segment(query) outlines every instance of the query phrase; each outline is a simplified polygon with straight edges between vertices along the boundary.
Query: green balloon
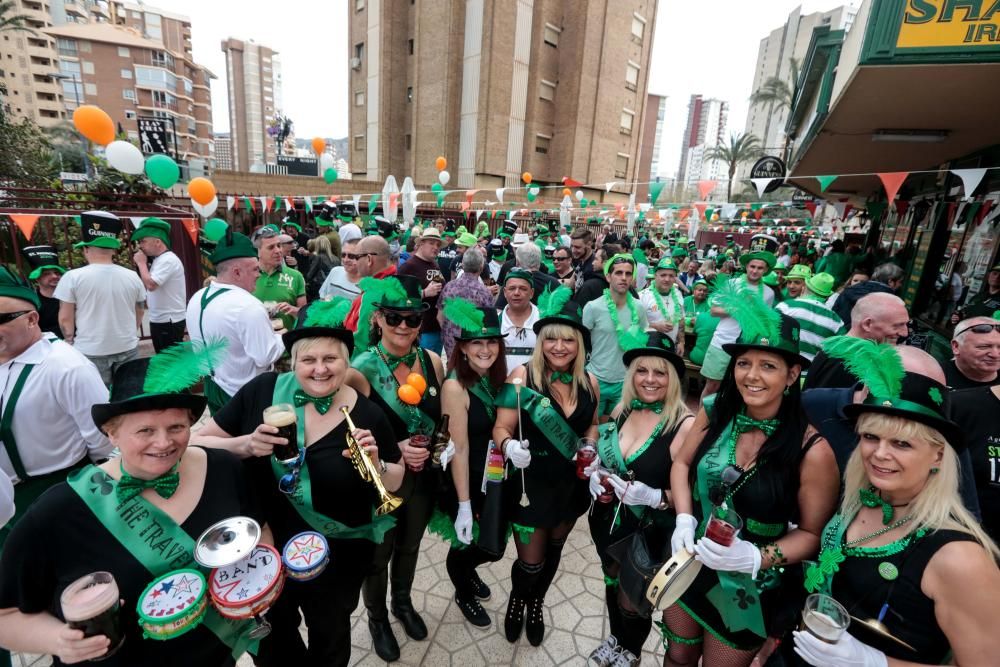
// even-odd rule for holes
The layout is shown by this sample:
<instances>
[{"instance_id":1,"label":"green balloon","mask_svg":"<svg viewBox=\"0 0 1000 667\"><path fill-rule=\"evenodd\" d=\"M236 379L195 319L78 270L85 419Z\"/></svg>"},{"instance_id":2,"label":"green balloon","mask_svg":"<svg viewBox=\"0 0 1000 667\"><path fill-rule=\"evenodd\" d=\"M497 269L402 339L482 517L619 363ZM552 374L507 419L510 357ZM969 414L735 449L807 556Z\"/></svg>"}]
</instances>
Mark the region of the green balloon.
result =
<instances>
[{"instance_id":1,"label":"green balloon","mask_svg":"<svg viewBox=\"0 0 1000 667\"><path fill-rule=\"evenodd\" d=\"M440 183L434 183L431 188L433 192L438 193L442 192L444 186Z\"/></svg>"},{"instance_id":2,"label":"green balloon","mask_svg":"<svg viewBox=\"0 0 1000 667\"><path fill-rule=\"evenodd\" d=\"M224 236L229 226L228 223L223 220L216 218L207 220L203 230L203 234L207 240L216 242Z\"/></svg>"},{"instance_id":3,"label":"green balloon","mask_svg":"<svg viewBox=\"0 0 1000 667\"><path fill-rule=\"evenodd\" d=\"M443 207L446 195L439 193L437 196L437 205L439 208Z\"/></svg>"},{"instance_id":4,"label":"green balloon","mask_svg":"<svg viewBox=\"0 0 1000 667\"><path fill-rule=\"evenodd\" d=\"M337 172L334 168L329 168L324 171L323 178L327 184L331 184L337 180L338 176Z\"/></svg>"},{"instance_id":5,"label":"green balloon","mask_svg":"<svg viewBox=\"0 0 1000 667\"><path fill-rule=\"evenodd\" d=\"M534 202L537 196L537 194L532 192L533 191L529 189L527 193L527 201L530 202Z\"/></svg>"},{"instance_id":6,"label":"green balloon","mask_svg":"<svg viewBox=\"0 0 1000 667\"><path fill-rule=\"evenodd\" d=\"M178 182L180 175L180 169L176 162L169 156L162 154L156 154L149 157L145 163L145 173L152 183L163 189L168 189Z\"/></svg>"}]
</instances>

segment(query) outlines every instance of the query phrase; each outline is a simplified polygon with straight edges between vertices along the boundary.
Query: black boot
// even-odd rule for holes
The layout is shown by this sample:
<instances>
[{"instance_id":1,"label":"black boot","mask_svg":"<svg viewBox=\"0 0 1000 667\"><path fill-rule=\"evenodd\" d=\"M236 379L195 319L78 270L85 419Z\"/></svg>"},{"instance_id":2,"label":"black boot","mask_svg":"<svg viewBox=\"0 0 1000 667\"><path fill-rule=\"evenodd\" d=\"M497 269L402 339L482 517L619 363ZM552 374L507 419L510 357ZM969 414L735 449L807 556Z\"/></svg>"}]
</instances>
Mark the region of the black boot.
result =
<instances>
[{"instance_id":1,"label":"black boot","mask_svg":"<svg viewBox=\"0 0 1000 667\"><path fill-rule=\"evenodd\" d=\"M621 633L616 635L619 641L620 646L629 651L635 656L641 656L642 648L653 624L651 618L642 616L624 608L619 609L621 628Z\"/></svg>"},{"instance_id":2,"label":"black boot","mask_svg":"<svg viewBox=\"0 0 1000 667\"><path fill-rule=\"evenodd\" d=\"M446 560L446 569L452 583L456 590L457 598L462 599L469 599L473 598L483 601L489 600L491 596L491 590L481 579L476 571L477 566L489 560L477 553L479 550L473 546L463 549L450 548Z\"/></svg>"},{"instance_id":3,"label":"black boot","mask_svg":"<svg viewBox=\"0 0 1000 667\"><path fill-rule=\"evenodd\" d=\"M489 628L491 624L491 620L489 614L484 610L479 601L476 597L464 598L456 594L455 600L458 607L469 623L478 628L483 629Z\"/></svg>"},{"instance_id":4,"label":"black boot","mask_svg":"<svg viewBox=\"0 0 1000 667\"><path fill-rule=\"evenodd\" d=\"M407 635L414 640L425 640L428 635L427 627L417 611L413 607L410 595L417 561L419 555L419 551L405 552L398 549L393 554L391 575L390 579L392 604L391 609L393 614L402 624Z\"/></svg>"},{"instance_id":5,"label":"black boot","mask_svg":"<svg viewBox=\"0 0 1000 667\"><path fill-rule=\"evenodd\" d=\"M373 620L369 619L368 624L374 649L379 658L387 662L393 662L399 659L400 655L400 648L392 630L388 618L380 620Z\"/></svg>"},{"instance_id":6,"label":"black boot","mask_svg":"<svg viewBox=\"0 0 1000 667\"><path fill-rule=\"evenodd\" d=\"M404 599L401 597L394 599L392 605L392 613L402 624L406 633L411 639L418 640L422 640L426 639L428 635L428 631L424 622L419 614L414 608L408 596Z\"/></svg>"},{"instance_id":7,"label":"black boot","mask_svg":"<svg viewBox=\"0 0 1000 667\"><path fill-rule=\"evenodd\" d=\"M542 564L531 565L516 559L511 569L511 577L512 589L509 600L504 621L505 636L509 642L514 643L519 639L525 622L525 607L542 569Z\"/></svg>"},{"instance_id":8,"label":"black boot","mask_svg":"<svg viewBox=\"0 0 1000 667\"><path fill-rule=\"evenodd\" d=\"M542 609L543 609L543 598L534 597L527 603L525 630L526 637L531 645L536 647L540 645L544 637L545 628Z\"/></svg>"}]
</instances>

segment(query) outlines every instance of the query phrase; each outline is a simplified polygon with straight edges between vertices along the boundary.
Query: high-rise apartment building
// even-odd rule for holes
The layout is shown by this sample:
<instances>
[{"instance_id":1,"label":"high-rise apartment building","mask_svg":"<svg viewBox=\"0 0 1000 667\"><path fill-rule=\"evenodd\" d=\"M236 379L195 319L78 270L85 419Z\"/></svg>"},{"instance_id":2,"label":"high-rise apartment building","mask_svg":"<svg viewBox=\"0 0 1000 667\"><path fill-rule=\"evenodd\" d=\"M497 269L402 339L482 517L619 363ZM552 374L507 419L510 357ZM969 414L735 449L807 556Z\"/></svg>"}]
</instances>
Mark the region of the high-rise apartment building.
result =
<instances>
[{"instance_id":1,"label":"high-rise apartment building","mask_svg":"<svg viewBox=\"0 0 1000 667\"><path fill-rule=\"evenodd\" d=\"M62 97L62 88L59 81L51 78L51 74L57 71L56 40L42 31L53 25L52 18L41 0L15 0L8 14L25 16L27 25L33 32L4 31L0 40L0 81L5 85L7 92L0 102L8 107L14 118L29 118L42 126L50 126L60 123L68 118Z\"/></svg>"},{"instance_id":2,"label":"high-rise apartment building","mask_svg":"<svg viewBox=\"0 0 1000 667\"><path fill-rule=\"evenodd\" d=\"M215 133L214 137L215 149L215 163L216 169L225 170L233 170L231 139L230 133Z\"/></svg>"},{"instance_id":3,"label":"high-rise apartment building","mask_svg":"<svg viewBox=\"0 0 1000 667\"><path fill-rule=\"evenodd\" d=\"M637 202L644 203L648 194L648 182L654 179L658 174L660 158L661 136L664 124L667 97L648 93L645 116L643 122L642 141L636 179L638 183L636 188Z\"/></svg>"},{"instance_id":4,"label":"high-rise apartment building","mask_svg":"<svg viewBox=\"0 0 1000 667\"><path fill-rule=\"evenodd\" d=\"M698 93L690 97L687 119L682 137L680 163L677 176L678 182L690 186L701 180L717 180L719 172L718 165L710 160L705 160L704 156L711 148L727 141L728 102L710 98L705 98Z\"/></svg>"},{"instance_id":5,"label":"high-rise apartment building","mask_svg":"<svg viewBox=\"0 0 1000 667\"><path fill-rule=\"evenodd\" d=\"M222 42L222 50L226 55L232 162L233 168L238 171L248 171L253 167L260 168L267 164L276 164L277 148L274 141L267 133L268 126L282 108L281 71L277 52L265 46L252 42L230 38Z\"/></svg>"},{"instance_id":6,"label":"high-rise apartment building","mask_svg":"<svg viewBox=\"0 0 1000 667\"><path fill-rule=\"evenodd\" d=\"M590 183L619 182L612 192L628 192L637 175L657 2L650 0L423 0L417 3L353 0L349 3L350 163L355 178L375 181L410 175L420 184L436 182L435 156L446 155L452 176L451 187L488 189L521 185L521 172L531 172L536 183L560 183L563 176Z\"/></svg>"}]
</instances>

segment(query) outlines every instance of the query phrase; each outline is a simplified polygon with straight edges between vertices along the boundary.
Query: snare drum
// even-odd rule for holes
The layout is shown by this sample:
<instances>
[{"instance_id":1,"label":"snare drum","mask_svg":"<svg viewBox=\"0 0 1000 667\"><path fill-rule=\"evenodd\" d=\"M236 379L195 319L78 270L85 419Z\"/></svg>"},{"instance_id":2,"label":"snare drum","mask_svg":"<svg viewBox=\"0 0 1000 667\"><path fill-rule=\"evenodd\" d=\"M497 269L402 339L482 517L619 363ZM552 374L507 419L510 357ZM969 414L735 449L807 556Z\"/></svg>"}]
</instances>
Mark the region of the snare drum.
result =
<instances>
[{"instance_id":1,"label":"snare drum","mask_svg":"<svg viewBox=\"0 0 1000 667\"><path fill-rule=\"evenodd\" d=\"M673 605L683 594L695 580L702 567L702 563L696 560L693 554L682 548L659 569L650 582L646 592L646 597L655 609L663 610Z\"/></svg>"},{"instance_id":2,"label":"snare drum","mask_svg":"<svg viewBox=\"0 0 1000 667\"><path fill-rule=\"evenodd\" d=\"M171 639L182 635L199 625L203 619L207 608L206 583L205 577L195 569L181 569L166 574L154 580L143 592L137 605L137 610L144 637L159 640Z\"/></svg>"},{"instance_id":3,"label":"snare drum","mask_svg":"<svg viewBox=\"0 0 1000 667\"><path fill-rule=\"evenodd\" d=\"M272 546L265 544L258 544L247 557L230 565L211 570L209 579L211 602L221 615L227 618L241 620L249 619L268 611L283 589L284 575L281 559L278 553Z\"/></svg>"},{"instance_id":4,"label":"snare drum","mask_svg":"<svg viewBox=\"0 0 1000 667\"><path fill-rule=\"evenodd\" d=\"M295 581L304 582L318 577L325 569L329 562L329 549L327 540L322 534L312 531L306 531L292 537L285 546L283 550L282 560L288 577Z\"/></svg>"}]
</instances>

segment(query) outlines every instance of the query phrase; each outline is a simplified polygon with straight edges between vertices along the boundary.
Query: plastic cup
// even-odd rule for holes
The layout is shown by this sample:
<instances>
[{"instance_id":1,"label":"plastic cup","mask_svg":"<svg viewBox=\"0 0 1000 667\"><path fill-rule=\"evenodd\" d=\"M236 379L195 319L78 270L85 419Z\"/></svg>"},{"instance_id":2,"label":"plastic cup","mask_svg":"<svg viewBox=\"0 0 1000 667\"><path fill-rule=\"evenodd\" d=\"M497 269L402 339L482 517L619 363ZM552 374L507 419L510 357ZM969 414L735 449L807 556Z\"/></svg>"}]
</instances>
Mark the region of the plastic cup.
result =
<instances>
[{"instance_id":1,"label":"plastic cup","mask_svg":"<svg viewBox=\"0 0 1000 667\"><path fill-rule=\"evenodd\" d=\"M844 607L833 598L824 594L818 593L807 596L803 611L801 627L821 641L832 644L837 642L846 631L850 623L850 616Z\"/></svg>"},{"instance_id":2,"label":"plastic cup","mask_svg":"<svg viewBox=\"0 0 1000 667\"><path fill-rule=\"evenodd\" d=\"M431 439L429 435L417 433L419 434L411 434L409 443L412 447L428 449L431 443ZM416 467L408 466L407 467L411 470L416 472L423 469L423 465Z\"/></svg>"},{"instance_id":3,"label":"plastic cup","mask_svg":"<svg viewBox=\"0 0 1000 667\"><path fill-rule=\"evenodd\" d=\"M64 619L70 627L83 631L85 637L106 636L110 641L109 649L105 654L92 660L99 661L111 656L120 648L125 639L125 635L121 627L119 590L112 573L99 571L84 576L70 584L61 594L60 601Z\"/></svg>"},{"instance_id":4,"label":"plastic cup","mask_svg":"<svg viewBox=\"0 0 1000 667\"><path fill-rule=\"evenodd\" d=\"M597 453L596 444L594 440L586 438L580 438L577 444L576 467L576 474L579 479L587 479L588 477L584 471L597 457Z\"/></svg>"},{"instance_id":5,"label":"plastic cup","mask_svg":"<svg viewBox=\"0 0 1000 667\"><path fill-rule=\"evenodd\" d=\"M731 508L719 506L713 509L711 517L706 528L705 537L722 546L730 546L743 524L741 517Z\"/></svg>"}]
</instances>

